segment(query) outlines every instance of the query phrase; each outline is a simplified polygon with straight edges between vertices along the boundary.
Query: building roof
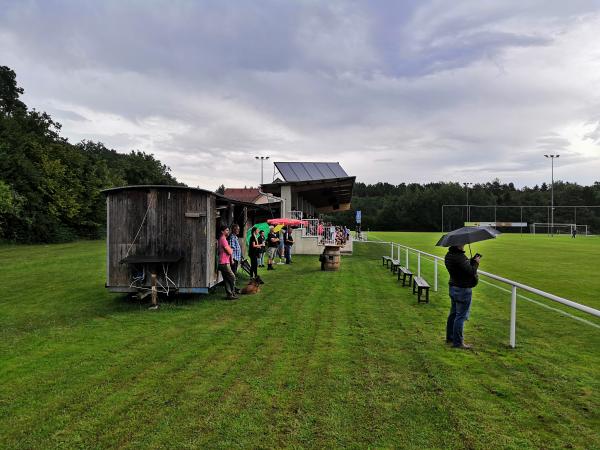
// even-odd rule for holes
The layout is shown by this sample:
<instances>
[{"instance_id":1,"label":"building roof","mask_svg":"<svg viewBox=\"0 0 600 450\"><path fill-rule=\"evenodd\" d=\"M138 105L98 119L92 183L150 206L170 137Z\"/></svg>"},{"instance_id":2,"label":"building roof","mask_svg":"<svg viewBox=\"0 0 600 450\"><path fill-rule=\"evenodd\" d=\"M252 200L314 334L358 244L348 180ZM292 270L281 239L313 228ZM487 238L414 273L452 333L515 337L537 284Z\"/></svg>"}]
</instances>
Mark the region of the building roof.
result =
<instances>
[{"instance_id":1,"label":"building roof","mask_svg":"<svg viewBox=\"0 0 600 450\"><path fill-rule=\"evenodd\" d=\"M349 176L343 169L338 162L273 162L276 168L286 183L293 182L312 181L345 178Z\"/></svg>"},{"instance_id":2,"label":"building roof","mask_svg":"<svg viewBox=\"0 0 600 450\"><path fill-rule=\"evenodd\" d=\"M248 206L259 209L266 209L264 206L255 204L251 202L229 198L211 191L203 189L177 185L130 185L126 186L123 186L105 189L100 191L106 195L108 195L126 190L149 190L153 189L162 190L185 190L199 192L209 195L214 195L218 202L226 202Z\"/></svg>"},{"instance_id":3,"label":"building roof","mask_svg":"<svg viewBox=\"0 0 600 450\"><path fill-rule=\"evenodd\" d=\"M350 205L355 177L344 177L321 180L299 181L291 182L266 184L262 185L262 191L281 196L281 186L291 186L293 192L299 194L317 208L320 212L341 211L350 209Z\"/></svg>"},{"instance_id":4,"label":"building roof","mask_svg":"<svg viewBox=\"0 0 600 450\"><path fill-rule=\"evenodd\" d=\"M235 200L254 203L258 198L260 196L261 196L259 188L226 188L223 195L228 198L234 199Z\"/></svg>"}]
</instances>

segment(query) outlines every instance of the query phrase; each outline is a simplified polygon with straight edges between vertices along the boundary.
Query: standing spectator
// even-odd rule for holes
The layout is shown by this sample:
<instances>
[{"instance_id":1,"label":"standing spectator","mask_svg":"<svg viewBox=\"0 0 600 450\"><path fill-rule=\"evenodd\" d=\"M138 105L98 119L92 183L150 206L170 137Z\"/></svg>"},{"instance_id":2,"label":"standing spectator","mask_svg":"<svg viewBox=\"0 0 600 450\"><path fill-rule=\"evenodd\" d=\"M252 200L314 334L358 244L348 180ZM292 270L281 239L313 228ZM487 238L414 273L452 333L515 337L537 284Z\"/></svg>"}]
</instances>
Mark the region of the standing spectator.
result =
<instances>
[{"instance_id":1,"label":"standing spectator","mask_svg":"<svg viewBox=\"0 0 600 450\"><path fill-rule=\"evenodd\" d=\"M284 234L284 246L285 258L286 264L291 264L292 260L291 259L291 250L294 243L292 232L292 228L288 226Z\"/></svg>"},{"instance_id":2,"label":"standing spectator","mask_svg":"<svg viewBox=\"0 0 600 450\"><path fill-rule=\"evenodd\" d=\"M239 267L240 263L242 259L242 252L238 237L240 230L239 225L234 223L232 226L231 231L229 238L229 244L233 251L232 257L231 268L233 273L237 276L237 271ZM240 291L234 283L234 292L238 295Z\"/></svg>"},{"instance_id":3,"label":"standing spectator","mask_svg":"<svg viewBox=\"0 0 600 450\"><path fill-rule=\"evenodd\" d=\"M229 227L222 225L220 228L220 237L218 243L218 269L222 276L225 288L227 294L226 299L234 299L238 298L235 292L235 287L236 277L231 268L231 262L233 251L227 240L230 232Z\"/></svg>"},{"instance_id":4,"label":"standing spectator","mask_svg":"<svg viewBox=\"0 0 600 450\"><path fill-rule=\"evenodd\" d=\"M251 237L249 243L249 247L248 254L250 258L251 263L250 276L252 278L258 279L258 274L257 270L258 266L258 258L261 250L261 246L258 241L258 229L254 226L251 230Z\"/></svg>"},{"instance_id":5,"label":"standing spectator","mask_svg":"<svg viewBox=\"0 0 600 450\"><path fill-rule=\"evenodd\" d=\"M239 243L238 237L240 230L239 224L233 224L231 228L231 232L229 236L229 244L233 251L232 258L231 268L235 275L237 272L240 262L242 258L242 252L241 247Z\"/></svg>"},{"instance_id":6,"label":"standing spectator","mask_svg":"<svg viewBox=\"0 0 600 450\"><path fill-rule=\"evenodd\" d=\"M273 230L274 226L270 226L270 230L267 237L268 259L268 265L267 270L274 270L273 265L274 260L279 246L279 238L277 234Z\"/></svg>"},{"instance_id":7,"label":"standing spectator","mask_svg":"<svg viewBox=\"0 0 600 450\"><path fill-rule=\"evenodd\" d=\"M258 237L258 242L260 246L260 251L258 259L258 263L259 267L264 267L264 257L266 249L265 250L266 242L266 238L264 232L264 230L260 230Z\"/></svg>"},{"instance_id":8,"label":"standing spectator","mask_svg":"<svg viewBox=\"0 0 600 450\"><path fill-rule=\"evenodd\" d=\"M279 237L279 243L278 250L279 260L278 264L284 264L283 260L284 258L285 248L284 233L281 229L278 235Z\"/></svg>"},{"instance_id":9,"label":"standing spectator","mask_svg":"<svg viewBox=\"0 0 600 450\"><path fill-rule=\"evenodd\" d=\"M472 299L472 288L476 286L478 282L478 277L477 272L481 256L477 253L470 261L465 254L464 245L450 247L445 257L445 265L450 275L449 286L449 295L451 299L451 309L447 320L446 331L446 341L453 344L455 348L469 349L471 346L464 343L463 334L464 321L469 319Z\"/></svg>"}]
</instances>

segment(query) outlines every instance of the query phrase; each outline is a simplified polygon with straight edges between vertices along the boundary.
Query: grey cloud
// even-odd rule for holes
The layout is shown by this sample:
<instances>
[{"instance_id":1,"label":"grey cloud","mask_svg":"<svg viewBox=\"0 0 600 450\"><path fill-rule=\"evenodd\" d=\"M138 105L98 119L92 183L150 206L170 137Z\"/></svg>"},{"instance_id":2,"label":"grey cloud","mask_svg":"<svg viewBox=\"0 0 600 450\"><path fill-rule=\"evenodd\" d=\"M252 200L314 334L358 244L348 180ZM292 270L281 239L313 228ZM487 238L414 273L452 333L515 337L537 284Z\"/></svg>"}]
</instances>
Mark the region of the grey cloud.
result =
<instances>
[{"instance_id":1,"label":"grey cloud","mask_svg":"<svg viewBox=\"0 0 600 450\"><path fill-rule=\"evenodd\" d=\"M568 139L562 137L556 136L549 136L545 137L537 138L537 148L546 151L558 151L563 150L569 147L571 143Z\"/></svg>"},{"instance_id":2,"label":"grey cloud","mask_svg":"<svg viewBox=\"0 0 600 450\"><path fill-rule=\"evenodd\" d=\"M599 144L600 144L600 121L597 121L595 129L587 133L584 137L584 139L593 141L594 143Z\"/></svg>"}]
</instances>

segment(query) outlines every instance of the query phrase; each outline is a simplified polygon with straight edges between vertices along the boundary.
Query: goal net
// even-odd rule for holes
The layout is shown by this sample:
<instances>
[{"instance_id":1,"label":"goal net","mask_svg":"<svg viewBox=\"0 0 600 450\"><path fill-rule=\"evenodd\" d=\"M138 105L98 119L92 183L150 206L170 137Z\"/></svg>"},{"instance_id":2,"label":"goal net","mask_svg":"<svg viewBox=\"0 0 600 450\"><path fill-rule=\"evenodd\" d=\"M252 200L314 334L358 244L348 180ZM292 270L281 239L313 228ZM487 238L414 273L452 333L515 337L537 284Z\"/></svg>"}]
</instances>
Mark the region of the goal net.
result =
<instances>
[{"instance_id":1,"label":"goal net","mask_svg":"<svg viewBox=\"0 0 600 450\"><path fill-rule=\"evenodd\" d=\"M531 234L558 234L573 235L574 230L577 235L588 235L588 225L557 223L552 224L548 223L533 223L531 226Z\"/></svg>"}]
</instances>

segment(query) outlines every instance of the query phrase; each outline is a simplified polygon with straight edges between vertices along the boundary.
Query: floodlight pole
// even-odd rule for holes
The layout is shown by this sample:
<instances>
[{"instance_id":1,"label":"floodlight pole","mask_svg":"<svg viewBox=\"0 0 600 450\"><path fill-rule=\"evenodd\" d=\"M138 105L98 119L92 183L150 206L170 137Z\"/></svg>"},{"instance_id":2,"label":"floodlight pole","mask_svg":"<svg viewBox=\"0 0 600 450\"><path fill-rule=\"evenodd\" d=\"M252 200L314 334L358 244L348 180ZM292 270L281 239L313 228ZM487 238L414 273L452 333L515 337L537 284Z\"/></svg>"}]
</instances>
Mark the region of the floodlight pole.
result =
<instances>
[{"instance_id":1,"label":"floodlight pole","mask_svg":"<svg viewBox=\"0 0 600 450\"><path fill-rule=\"evenodd\" d=\"M551 218L550 222L551 226L551 236L553 236L554 228L553 230L554 224L554 195L553 197L554 186L553 167L555 158L559 158L560 154L545 154L544 156L551 159Z\"/></svg>"},{"instance_id":2,"label":"floodlight pole","mask_svg":"<svg viewBox=\"0 0 600 450\"><path fill-rule=\"evenodd\" d=\"M264 170L263 165L264 161L269 159L271 157L267 156L255 156L255 160L256 159L261 161L261 186L264 182Z\"/></svg>"},{"instance_id":3,"label":"floodlight pole","mask_svg":"<svg viewBox=\"0 0 600 450\"><path fill-rule=\"evenodd\" d=\"M467 213L467 222L470 222L470 215L469 196L469 185L471 185L474 183L470 182L463 182L463 184L466 189L466 193Z\"/></svg>"}]
</instances>

